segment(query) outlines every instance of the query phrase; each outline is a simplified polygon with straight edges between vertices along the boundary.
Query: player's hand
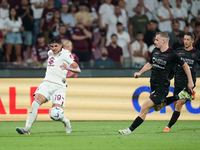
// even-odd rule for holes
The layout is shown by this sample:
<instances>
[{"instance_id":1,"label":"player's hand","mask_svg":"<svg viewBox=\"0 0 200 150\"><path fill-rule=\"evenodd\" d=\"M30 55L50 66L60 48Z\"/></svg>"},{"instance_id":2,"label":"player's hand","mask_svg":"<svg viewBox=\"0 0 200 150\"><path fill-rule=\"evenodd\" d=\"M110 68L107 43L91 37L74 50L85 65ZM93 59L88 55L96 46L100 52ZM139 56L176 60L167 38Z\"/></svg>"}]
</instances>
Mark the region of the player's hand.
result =
<instances>
[{"instance_id":1,"label":"player's hand","mask_svg":"<svg viewBox=\"0 0 200 150\"><path fill-rule=\"evenodd\" d=\"M192 93L193 89L192 88L194 87L194 83L192 82L188 82L188 88Z\"/></svg>"},{"instance_id":2,"label":"player's hand","mask_svg":"<svg viewBox=\"0 0 200 150\"><path fill-rule=\"evenodd\" d=\"M134 75L135 78L139 78L140 75L142 75L138 72L135 72Z\"/></svg>"},{"instance_id":3,"label":"player's hand","mask_svg":"<svg viewBox=\"0 0 200 150\"><path fill-rule=\"evenodd\" d=\"M68 66L64 63L59 67L63 70L69 70L71 68Z\"/></svg>"}]
</instances>

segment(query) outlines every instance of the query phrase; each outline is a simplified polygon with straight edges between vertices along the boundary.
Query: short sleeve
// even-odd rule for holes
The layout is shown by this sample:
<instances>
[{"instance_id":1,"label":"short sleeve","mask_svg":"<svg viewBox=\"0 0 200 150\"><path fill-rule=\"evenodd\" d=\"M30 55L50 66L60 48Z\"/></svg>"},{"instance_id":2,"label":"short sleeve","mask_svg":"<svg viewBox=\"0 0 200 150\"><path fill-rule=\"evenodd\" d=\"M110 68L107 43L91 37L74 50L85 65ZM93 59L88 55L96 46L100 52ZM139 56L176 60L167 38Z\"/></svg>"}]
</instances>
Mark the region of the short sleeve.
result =
<instances>
[{"instance_id":1,"label":"short sleeve","mask_svg":"<svg viewBox=\"0 0 200 150\"><path fill-rule=\"evenodd\" d=\"M69 64L67 65L71 65L74 61L74 58L72 54L68 52L65 54L64 53L65 61Z\"/></svg>"}]
</instances>

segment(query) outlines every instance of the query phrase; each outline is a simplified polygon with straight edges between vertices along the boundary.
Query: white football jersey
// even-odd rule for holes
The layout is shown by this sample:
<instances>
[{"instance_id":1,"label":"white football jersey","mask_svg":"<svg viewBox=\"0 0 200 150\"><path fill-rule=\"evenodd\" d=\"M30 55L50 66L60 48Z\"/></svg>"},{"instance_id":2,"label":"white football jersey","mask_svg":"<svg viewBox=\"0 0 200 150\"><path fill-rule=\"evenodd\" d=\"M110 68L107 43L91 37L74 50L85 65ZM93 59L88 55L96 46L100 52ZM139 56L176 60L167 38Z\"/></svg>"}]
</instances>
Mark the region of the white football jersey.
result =
<instances>
[{"instance_id":1,"label":"white football jersey","mask_svg":"<svg viewBox=\"0 0 200 150\"><path fill-rule=\"evenodd\" d=\"M48 62L46 72L45 79L44 77L43 81L47 81L62 85L67 85L66 78L66 77L68 70L63 70L59 67L64 63L66 63L68 67L69 66L74 62L74 59L70 51L62 49L63 50L56 54L54 54L52 50L49 50L48 53Z\"/></svg>"}]
</instances>

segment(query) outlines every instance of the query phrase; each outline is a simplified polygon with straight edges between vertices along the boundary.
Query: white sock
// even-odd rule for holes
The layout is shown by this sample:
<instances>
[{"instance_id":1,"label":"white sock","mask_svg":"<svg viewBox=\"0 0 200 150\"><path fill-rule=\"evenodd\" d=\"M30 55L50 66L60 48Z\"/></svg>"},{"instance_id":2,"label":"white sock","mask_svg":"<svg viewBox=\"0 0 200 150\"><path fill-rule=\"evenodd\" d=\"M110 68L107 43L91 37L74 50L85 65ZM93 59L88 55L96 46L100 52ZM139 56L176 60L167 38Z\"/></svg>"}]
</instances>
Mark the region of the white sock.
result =
<instances>
[{"instance_id":1,"label":"white sock","mask_svg":"<svg viewBox=\"0 0 200 150\"><path fill-rule=\"evenodd\" d=\"M38 100L34 100L32 104L31 109L28 115L28 117L26 121L26 127L24 128L26 131L30 131L30 129L34 121L36 120L37 116L38 110L41 104L40 103Z\"/></svg>"}]
</instances>

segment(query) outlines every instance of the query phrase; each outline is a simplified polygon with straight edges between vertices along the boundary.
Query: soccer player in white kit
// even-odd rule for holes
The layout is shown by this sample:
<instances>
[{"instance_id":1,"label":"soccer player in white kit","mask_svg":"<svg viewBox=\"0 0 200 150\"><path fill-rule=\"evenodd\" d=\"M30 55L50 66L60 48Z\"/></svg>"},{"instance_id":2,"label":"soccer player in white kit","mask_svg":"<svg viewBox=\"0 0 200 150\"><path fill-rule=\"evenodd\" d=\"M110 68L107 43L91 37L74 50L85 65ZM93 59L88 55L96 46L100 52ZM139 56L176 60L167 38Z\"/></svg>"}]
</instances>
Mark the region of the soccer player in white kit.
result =
<instances>
[{"instance_id":1,"label":"soccer player in white kit","mask_svg":"<svg viewBox=\"0 0 200 150\"><path fill-rule=\"evenodd\" d=\"M78 65L74 60L73 56L69 50L65 50L62 48L61 39L58 37L54 37L50 39L50 44L51 50L48 51L48 63L45 77L42 82L36 90L34 94L35 99L32 104L30 111L27 118L25 128L16 127L16 131L20 134L30 134L30 130L33 123L36 120L39 107L44 103L50 100L52 101L52 108L55 107L64 107L65 105L66 88L67 84L66 79L67 72L70 71L76 73L81 73L81 71ZM60 121L64 123L66 133L71 133L71 129L70 120L67 118L63 117ZM72 68L69 68L71 64Z\"/></svg>"}]
</instances>

